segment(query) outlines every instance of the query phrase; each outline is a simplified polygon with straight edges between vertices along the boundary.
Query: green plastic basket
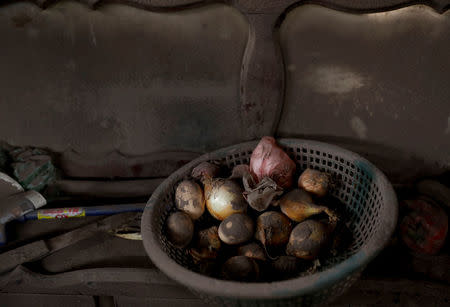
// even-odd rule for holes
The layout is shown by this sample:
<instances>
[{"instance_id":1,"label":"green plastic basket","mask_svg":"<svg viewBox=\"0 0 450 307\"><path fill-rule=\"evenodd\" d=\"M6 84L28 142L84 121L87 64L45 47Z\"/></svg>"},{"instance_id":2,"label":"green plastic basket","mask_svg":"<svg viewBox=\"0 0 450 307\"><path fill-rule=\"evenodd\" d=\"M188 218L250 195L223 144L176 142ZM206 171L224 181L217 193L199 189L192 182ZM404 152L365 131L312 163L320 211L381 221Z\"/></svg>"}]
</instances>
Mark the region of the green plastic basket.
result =
<instances>
[{"instance_id":1,"label":"green plastic basket","mask_svg":"<svg viewBox=\"0 0 450 307\"><path fill-rule=\"evenodd\" d=\"M395 228L398 212L398 205L392 186L382 172L365 159L354 153L336 146L315 141L296 139L279 139L278 142L296 163L298 169L312 168L329 173L340 179L341 183L331 194L345 204L345 217L354 236L353 243L342 253L335 257L330 257L321 263L320 271L313 274L283 281L259 283L247 283L221 280L199 274L190 269L191 261L187 250L177 248L169 243L164 232L164 225L167 217L174 209L174 194L177 183L189 177L191 170L201 162L205 161L220 160L230 168L238 164L248 164L252 152L258 142L250 142L236 145L206 154L184 166L169 177L155 190L146 207L142 219L142 233L145 250L155 265L172 279L187 287L210 305L235 306L315 306L328 302L340 295L356 281L366 266L386 245Z\"/></svg>"}]
</instances>

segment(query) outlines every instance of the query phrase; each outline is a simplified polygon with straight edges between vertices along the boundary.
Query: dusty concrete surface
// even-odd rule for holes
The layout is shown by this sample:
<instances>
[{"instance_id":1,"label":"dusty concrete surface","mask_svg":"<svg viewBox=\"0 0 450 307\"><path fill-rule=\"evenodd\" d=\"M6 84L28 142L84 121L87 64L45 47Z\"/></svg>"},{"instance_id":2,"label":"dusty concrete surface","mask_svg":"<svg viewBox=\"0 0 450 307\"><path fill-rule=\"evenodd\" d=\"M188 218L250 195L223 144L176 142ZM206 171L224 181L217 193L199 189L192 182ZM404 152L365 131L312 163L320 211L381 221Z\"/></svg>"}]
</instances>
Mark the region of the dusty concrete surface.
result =
<instances>
[{"instance_id":1,"label":"dusty concrete surface","mask_svg":"<svg viewBox=\"0 0 450 307\"><path fill-rule=\"evenodd\" d=\"M366 14L350 14L318 6L306 5L293 9L281 24L279 35L283 55L282 64L276 55L277 39L263 22L272 23L277 17L259 18L263 25L225 5L210 5L168 12L153 12L121 4L98 4L94 9L77 1L56 1L44 9L26 1L2 6L0 13L0 31L5 47L0 50L0 139L15 145L30 145L47 147L70 157L74 153L80 161L92 163L105 159L114 167L108 169L99 164L98 169L76 168L79 163L62 159L65 170L77 177L129 176L136 173L140 176L155 176L161 172L157 166L153 173L147 169L160 162L156 157L135 158L139 155L169 152L203 152L242 141L249 135L269 134L279 106L261 109L266 101L281 100L283 87L273 88L282 79L279 72L268 73L266 77L251 75L268 68L286 71L286 90L277 135L316 138L339 144L342 138L376 148L377 154L368 157L377 159L386 146L406 153L395 158L405 160L410 154L440 168L449 166L450 138L450 91L447 85L450 70L447 59L450 42L444 38L450 27L449 12L441 14L426 6L413 6L392 11ZM244 59L246 44L251 38L266 50L263 55L250 48ZM166 168L172 170L185 158L173 158ZM142 171L136 171L135 163L146 161ZM250 102L242 104L243 92ZM380 159L396 155L393 150ZM404 163L409 169L415 163ZM248 21L254 26L251 34Z\"/></svg>"},{"instance_id":2,"label":"dusty concrete surface","mask_svg":"<svg viewBox=\"0 0 450 307\"><path fill-rule=\"evenodd\" d=\"M48 147L59 152L68 149L90 154L107 153L116 149L125 154L136 155L162 151L183 150L202 152L241 141L241 131L246 128L240 125L239 80L242 59L248 32L244 17L234 8L223 5L214 5L168 13L155 13L120 4L104 4L93 10L86 5L75 1L58 1L44 10L28 2L21 2L0 7L0 34L2 41L0 52L0 138L14 145L30 145Z\"/></svg>"},{"instance_id":3,"label":"dusty concrete surface","mask_svg":"<svg viewBox=\"0 0 450 307\"><path fill-rule=\"evenodd\" d=\"M50 255L39 261L36 265L40 267L44 270L51 273L59 273L68 271L99 267L128 267L149 268L154 267L143 248L142 241L136 240L128 240L120 238L107 234L101 234L77 243Z\"/></svg>"},{"instance_id":4,"label":"dusty concrete surface","mask_svg":"<svg viewBox=\"0 0 450 307\"><path fill-rule=\"evenodd\" d=\"M44 293L51 297L56 294L65 296L69 298L74 295L84 294L87 298L93 295L104 297L113 296L116 306L203 306L201 301L183 287L168 279L159 271L148 269L135 269L115 268L86 270L46 276L30 272L19 266L9 277L9 283L0 283L0 292L37 294ZM431 306L447 306L450 301L448 286L436 282L412 280L399 278L394 278L389 280L364 278L352 286L346 293L329 305L334 307L363 306L420 306L424 305ZM6 294L0 293L0 299ZM48 306L59 306L50 304L50 300Z\"/></svg>"},{"instance_id":5,"label":"dusty concrete surface","mask_svg":"<svg viewBox=\"0 0 450 307\"><path fill-rule=\"evenodd\" d=\"M29 306L31 305L37 307L54 307L58 306L73 307L77 307L81 306L86 307L96 307L95 301L93 297L78 295L50 295L28 294L0 294L1 307L12 307Z\"/></svg>"},{"instance_id":6,"label":"dusty concrete surface","mask_svg":"<svg viewBox=\"0 0 450 307\"><path fill-rule=\"evenodd\" d=\"M285 102L278 133L282 136L297 136L306 135L312 138L326 136L345 137L391 147L449 167L450 163L450 137L448 124L450 116L450 63L448 59L450 52L450 41L447 36L450 31L450 11L441 15L428 6L413 6L392 11L368 14L349 14L314 5L305 5L294 9L287 16L280 28L281 44L284 53L287 77Z\"/></svg>"}]
</instances>

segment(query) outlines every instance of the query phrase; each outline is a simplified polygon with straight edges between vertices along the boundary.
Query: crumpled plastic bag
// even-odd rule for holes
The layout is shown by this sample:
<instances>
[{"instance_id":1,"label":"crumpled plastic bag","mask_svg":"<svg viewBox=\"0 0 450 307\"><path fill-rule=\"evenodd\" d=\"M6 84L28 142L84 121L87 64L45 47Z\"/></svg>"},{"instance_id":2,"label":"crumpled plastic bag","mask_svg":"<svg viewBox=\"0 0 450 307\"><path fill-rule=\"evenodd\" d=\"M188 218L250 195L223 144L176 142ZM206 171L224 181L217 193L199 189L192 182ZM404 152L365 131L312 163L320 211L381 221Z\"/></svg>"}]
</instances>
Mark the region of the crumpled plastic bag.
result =
<instances>
[{"instance_id":1,"label":"crumpled plastic bag","mask_svg":"<svg viewBox=\"0 0 450 307\"><path fill-rule=\"evenodd\" d=\"M15 179L27 190L41 191L49 184L55 181L56 177L56 169L53 164L50 154L43 150L32 148L15 148L9 152L13 162L11 166Z\"/></svg>"}]
</instances>

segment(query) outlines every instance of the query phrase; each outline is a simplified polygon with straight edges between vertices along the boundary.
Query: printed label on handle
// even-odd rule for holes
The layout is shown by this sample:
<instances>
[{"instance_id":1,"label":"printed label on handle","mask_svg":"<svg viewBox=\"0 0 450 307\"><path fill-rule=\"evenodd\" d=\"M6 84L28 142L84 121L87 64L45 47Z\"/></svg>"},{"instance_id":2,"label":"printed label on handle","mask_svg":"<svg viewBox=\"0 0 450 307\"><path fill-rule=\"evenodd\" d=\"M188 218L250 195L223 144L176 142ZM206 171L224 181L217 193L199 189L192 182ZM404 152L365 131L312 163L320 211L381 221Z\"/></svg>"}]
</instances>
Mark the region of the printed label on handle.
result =
<instances>
[{"instance_id":1,"label":"printed label on handle","mask_svg":"<svg viewBox=\"0 0 450 307\"><path fill-rule=\"evenodd\" d=\"M50 219L67 218L80 217L84 217L85 215L85 210L81 208L64 208L60 209L49 209L39 210L38 213L38 219Z\"/></svg>"}]
</instances>

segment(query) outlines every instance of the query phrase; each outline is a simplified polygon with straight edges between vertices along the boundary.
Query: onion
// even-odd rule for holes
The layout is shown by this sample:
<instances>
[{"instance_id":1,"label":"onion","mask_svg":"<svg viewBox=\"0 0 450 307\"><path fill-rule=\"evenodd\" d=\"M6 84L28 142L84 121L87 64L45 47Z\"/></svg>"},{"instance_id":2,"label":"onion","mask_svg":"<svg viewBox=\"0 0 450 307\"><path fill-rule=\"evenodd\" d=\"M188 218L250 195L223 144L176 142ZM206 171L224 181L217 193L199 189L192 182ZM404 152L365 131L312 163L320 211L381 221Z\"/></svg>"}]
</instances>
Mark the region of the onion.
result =
<instances>
[{"instance_id":1,"label":"onion","mask_svg":"<svg viewBox=\"0 0 450 307\"><path fill-rule=\"evenodd\" d=\"M231 245L235 245L243 243L251 239L254 233L254 224L252 219L246 215L241 213L236 213L231 215L222 221L219 227L219 238L225 243Z\"/></svg>"},{"instance_id":2,"label":"onion","mask_svg":"<svg viewBox=\"0 0 450 307\"><path fill-rule=\"evenodd\" d=\"M330 231L329 227L323 223L313 220L307 220L300 223L292 230L286 250L286 254L288 255L307 260L314 260L319 254L321 250L328 241L329 237Z\"/></svg>"},{"instance_id":3,"label":"onion","mask_svg":"<svg viewBox=\"0 0 450 307\"><path fill-rule=\"evenodd\" d=\"M251 155L250 164L250 171L257 177L258 181L262 180L265 177L271 177L281 188L288 188L292 186L292 178L296 168L296 165L282 149L276 143L274 137L263 137Z\"/></svg>"},{"instance_id":4,"label":"onion","mask_svg":"<svg viewBox=\"0 0 450 307\"><path fill-rule=\"evenodd\" d=\"M170 242L175 246L179 248L183 248L187 246L191 241L193 236L194 230L194 225L191 218L186 213L182 212L176 212L171 214L168 218L166 223L167 229L167 235Z\"/></svg>"},{"instance_id":5,"label":"onion","mask_svg":"<svg viewBox=\"0 0 450 307\"><path fill-rule=\"evenodd\" d=\"M318 197L322 197L326 195L330 186L331 182L331 177L329 174L325 173L312 169L306 169L301 175L298 180L298 187L302 188L308 192L312 193L318 196Z\"/></svg>"},{"instance_id":6,"label":"onion","mask_svg":"<svg viewBox=\"0 0 450 307\"><path fill-rule=\"evenodd\" d=\"M271 264L271 272L274 277L278 279L286 279L294 277L298 275L301 268L301 260L295 257L291 256L281 256L274 260Z\"/></svg>"},{"instance_id":7,"label":"onion","mask_svg":"<svg viewBox=\"0 0 450 307\"><path fill-rule=\"evenodd\" d=\"M234 256L225 262L222 268L222 274L223 278L228 280L245 281L254 281L258 279L260 271L258 265L255 260L252 259L245 256Z\"/></svg>"},{"instance_id":8,"label":"onion","mask_svg":"<svg viewBox=\"0 0 450 307\"><path fill-rule=\"evenodd\" d=\"M219 238L218 231L218 227L216 226L212 226L212 227L199 231L198 235L197 246L197 247L202 249L206 249L210 251L217 251L219 250L221 246L221 242Z\"/></svg>"},{"instance_id":9,"label":"onion","mask_svg":"<svg viewBox=\"0 0 450 307\"><path fill-rule=\"evenodd\" d=\"M266 261L266 257L264 251L258 243L254 242L243 246L239 247L238 251L238 255L245 256L253 259L262 261Z\"/></svg>"},{"instance_id":10,"label":"onion","mask_svg":"<svg viewBox=\"0 0 450 307\"><path fill-rule=\"evenodd\" d=\"M202 180L207 177L212 178L216 177L219 173L221 168L217 165L209 162L204 161L206 162L202 162L192 170L191 176L195 179L200 180Z\"/></svg>"},{"instance_id":11,"label":"onion","mask_svg":"<svg viewBox=\"0 0 450 307\"><path fill-rule=\"evenodd\" d=\"M180 210L186 213L194 220L198 219L204 213L205 207L205 201L202 189L198 184L193 181L184 180L177 187L175 194L175 199L176 207Z\"/></svg>"},{"instance_id":12,"label":"onion","mask_svg":"<svg viewBox=\"0 0 450 307\"><path fill-rule=\"evenodd\" d=\"M198 263L217 258L219 249L221 248L221 242L218 235L218 226L212 226L212 227L202 230L198 232L198 236L195 248L191 248L190 253L196 263Z\"/></svg>"},{"instance_id":13,"label":"onion","mask_svg":"<svg viewBox=\"0 0 450 307\"><path fill-rule=\"evenodd\" d=\"M265 247L270 246L275 246L275 247L283 245L287 243L292 229L292 225L290 220L283 214L278 212L273 211L269 211L262 214L257 218L257 224L256 229L255 238L261 242Z\"/></svg>"},{"instance_id":14,"label":"onion","mask_svg":"<svg viewBox=\"0 0 450 307\"><path fill-rule=\"evenodd\" d=\"M210 214L215 218L219 220L223 220L234 213L244 213L247 208L247 204L242 195L243 189L237 183L232 180L219 178L213 179L209 178L204 181L204 188L207 208Z\"/></svg>"},{"instance_id":15,"label":"onion","mask_svg":"<svg viewBox=\"0 0 450 307\"><path fill-rule=\"evenodd\" d=\"M190 251L189 251L195 263L200 264L198 263L206 262L209 260L213 260L213 259L217 258L218 255L216 251L212 251L207 249L191 248Z\"/></svg>"},{"instance_id":16,"label":"onion","mask_svg":"<svg viewBox=\"0 0 450 307\"><path fill-rule=\"evenodd\" d=\"M330 215L335 215L327 207L315 205L312 201L311 195L307 192L303 190L299 189L295 189L286 194L280 199L279 203L281 211L292 220L296 222L301 222L311 216L317 214L324 212Z\"/></svg>"}]
</instances>

